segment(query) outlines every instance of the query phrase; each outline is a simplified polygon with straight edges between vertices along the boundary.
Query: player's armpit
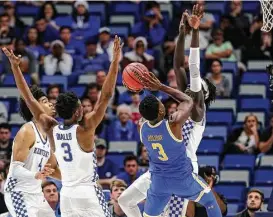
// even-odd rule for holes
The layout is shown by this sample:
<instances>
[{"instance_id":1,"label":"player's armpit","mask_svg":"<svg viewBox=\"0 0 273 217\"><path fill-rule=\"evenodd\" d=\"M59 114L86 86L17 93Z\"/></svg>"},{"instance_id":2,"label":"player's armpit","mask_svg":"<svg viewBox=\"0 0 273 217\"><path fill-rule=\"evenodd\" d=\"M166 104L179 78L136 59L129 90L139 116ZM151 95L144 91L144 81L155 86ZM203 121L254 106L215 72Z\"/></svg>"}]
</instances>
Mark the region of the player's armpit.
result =
<instances>
[{"instance_id":1,"label":"player's armpit","mask_svg":"<svg viewBox=\"0 0 273 217\"><path fill-rule=\"evenodd\" d=\"M16 161L24 162L26 160L29 153L30 148L32 147L35 141L35 133L31 125L32 124L26 123L28 124L23 125L18 132L14 140L13 153L13 160Z\"/></svg>"}]
</instances>

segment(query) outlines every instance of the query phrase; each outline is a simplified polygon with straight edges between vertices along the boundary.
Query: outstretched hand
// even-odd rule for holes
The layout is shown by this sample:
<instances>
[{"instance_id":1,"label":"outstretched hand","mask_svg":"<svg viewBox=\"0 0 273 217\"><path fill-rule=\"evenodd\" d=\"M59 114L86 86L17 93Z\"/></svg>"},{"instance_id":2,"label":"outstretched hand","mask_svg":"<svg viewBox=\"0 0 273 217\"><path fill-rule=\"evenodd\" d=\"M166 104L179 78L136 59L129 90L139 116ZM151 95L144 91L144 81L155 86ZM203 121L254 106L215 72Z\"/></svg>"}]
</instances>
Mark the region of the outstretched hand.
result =
<instances>
[{"instance_id":1,"label":"outstretched hand","mask_svg":"<svg viewBox=\"0 0 273 217\"><path fill-rule=\"evenodd\" d=\"M199 4L195 5L194 4L192 14L189 18L188 21L190 26L194 29L198 29L199 27L204 14L203 7L198 5Z\"/></svg>"},{"instance_id":2,"label":"outstretched hand","mask_svg":"<svg viewBox=\"0 0 273 217\"><path fill-rule=\"evenodd\" d=\"M179 29L179 31L184 31L185 29L184 30L186 22L188 19L189 15L187 10L184 11L186 12L183 12L180 22Z\"/></svg>"},{"instance_id":3,"label":"outstretched hand","mask_svg":"<svg viewBox=\"0 0 273 217\"><path fill-rule=\"evenodd\" d=\"M2 47L2 50L8 58L12 66L16 67L19 66L21 59L21 55L15 56L12 50L9 51L5 46L3 49Z\"/></svg>"},{"instance_id":4,"label":"outstretched hand","mask_svg":"<svg viewBox=\"0 0 273 217\"><path fill-rule=\"evenodd\" d=\"M124 43L121 43L121 41L120 36L119 38L116 34L114 40L113 55L113 60L115 60L119 61L121 56L122 46L123 48Z\"/></svg>"}]
</instances>

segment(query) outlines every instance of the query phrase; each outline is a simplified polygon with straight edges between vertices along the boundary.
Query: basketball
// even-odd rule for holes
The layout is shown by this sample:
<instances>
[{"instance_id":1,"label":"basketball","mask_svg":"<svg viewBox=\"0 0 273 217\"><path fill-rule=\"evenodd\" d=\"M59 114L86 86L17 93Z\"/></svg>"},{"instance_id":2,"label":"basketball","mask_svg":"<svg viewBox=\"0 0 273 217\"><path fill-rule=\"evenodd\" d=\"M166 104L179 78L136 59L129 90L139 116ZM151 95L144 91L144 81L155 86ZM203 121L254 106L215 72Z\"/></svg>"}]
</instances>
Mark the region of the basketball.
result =
<instances>
[{"instance_id":1,"label":"basketball","mask_svg":"<svg viewBox=\"0 0 273 217\"><path fill-rule=\"evenodd\" d=\"M129 90L133 92L140 92L144 87L138 77L138 74L142 74L149 73L147 67L140 63L131 63L124 68L122 76L122 81L124 86Z\"/></svg>"}]
</instances>

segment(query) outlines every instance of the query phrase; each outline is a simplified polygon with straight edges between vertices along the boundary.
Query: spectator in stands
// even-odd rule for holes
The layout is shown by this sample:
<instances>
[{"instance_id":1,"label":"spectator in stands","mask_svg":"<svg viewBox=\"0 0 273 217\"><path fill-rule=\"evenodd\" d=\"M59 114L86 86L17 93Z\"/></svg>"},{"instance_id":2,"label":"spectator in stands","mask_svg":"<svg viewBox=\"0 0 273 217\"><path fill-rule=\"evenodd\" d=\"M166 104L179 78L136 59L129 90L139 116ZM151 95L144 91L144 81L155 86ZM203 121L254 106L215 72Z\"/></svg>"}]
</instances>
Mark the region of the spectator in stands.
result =
<instances>
[{"instance_id":1,"label":"spectator in stands","mask_svg":"<svg viewBox=\"0 0 273 217\"><path fill-rule=\"evenodd\" d=\"M7 123L1 123L0 126L0 161L6 162L10 160L12 151L11 131L11 126Z\"/></svg>"},{"instance_id":2,"label":"spectator in stands","mask_svg":"<svg viewBox=\"0 0 273 217\"><path fill-rule=\"evenodd\" d=\"M147 45L147 40L143 37L137 37L134 42L133 48L134 47L133 51L128 52L124 54L124 57L122 63L122 67L124 68L129 64L133 62L139 62L146 66L150 72L151 71L154 69L154 57L146 52L148 44Z\"/></svg>"},{"instance_id":3,"label":"spectator in stands","mask_svg":"<svg viewBox=\"0 0 273 217\"><path fill-rule=\"evenodd\" d=\"M126 40L126 44L123 48L123 51L124 53L132 51L134 47L134 43L135 37L134 35L128 35L127 39Z\"/></svg>"},{"instance_id":4,"label":"spectator in stands","mask_svg":"<svg viewBox=\"0 0 273 217\"><path fill-rule=\"evenodd\" d=\"M258 189L254 188L256 189L252 189L248 192L247 197L246 205L247 205L246 209L236 215L235 217L254 217L256 212L262 210L262 206L264 201L264 196L263 192Z\"/></svg>"},{"instance_id":5,"label":"spectator in stands","mask_svg":"<svg viewBox=\"0 0 273 217\"><path fill-rule=\"evenodd\" d=\"M4 165L4 167L0 169L0 194L4 194L4 189L5 183L7 179L7 176L9 171L10 163L6 162Z\"/></svg>"},{"instance_id":6,"label":"spectator in stands","mask_svg":"<svg viewBox=\"0 0 273 217\"><path fill-rule=\"evenodd\" d=\"M273 154L273 122L273 116L272 114L270 121L270 126L263 131L260 138L260 142L258 148L259 146L259 150L261 153L272 154Z\"/></svg>"},{"instance_id":7,"label":"spectator in stands","mask_svg":"<svg viewBox=\"0 0 273 217\"><path fill-rule=\"evenodd\" d=\"M142 173L139 169L138 160L137 162L137 157L133 155L128 155L130 156L126 156L124 160L124 166L125 172L122 172L120 173L115 177L122 180L129 186L141 175L142 175Z\"/></svg>"},{"instance_id":8,"label":"spectator in stands","mask_svg":"<svg viewBox=\"0 0 273 217\"><path fill-rule=\"evenodd\" d=\"M109 207L111 215L114 217L127 217L123 211L118 203L118 199L122 193L127 187L127 184L122 180L117 179L113 181L112 182L110 187L111 197L111 202Z\"/></svg>"},{"instance_id":9,"label":"spectator in stands","mask_svg":"<svg viewBox=\"0 0 273 217\"><path fill-rule=\"evenodd\" d=\"M139 110L140 99L140 95L137 93L132 93L131 95L132 103L130 104L130 108L132 112L131 117L132 120L136 125L141 117Z\"/></svg>"},{"instance_id":10,"label":"spectator in stands","mask_svg":"<svg viewBox=\"0 0 273 217\"><path fill-rule=\"evenodd\" d=\"M224 43L223 31L221 29L217 29L212 32L213 43L209 45L206 51L205 55L206 59L220 59L223 61L236 61L236 58L234 54L233 53L233 48L230 42L229 41L225 41Z\"/></svg>"},{"instance_id":11,"label":"spectator in stands","mask_svg":"<svg viewBox=\"0 0 273 217\"><path fill-rule=\"evenodd\" d=\"M13 28L9 26L10 20L10 18L8 14L3 14L1 15L0 16L0 48L7 47L9 49L14 49L15 35L15 30Z\"/></svg>"},{"instance_id":12,"label":"spectator in stands","mask_svg":"<svg viewBox=\"0 0 273 217\"><path fill-rule=\"evenodd\" d=\"M103 27L99 29L99 41L97 45L97 53L103 53L107 54L110 62L112 61L113 57L113 49L114 43L112 39L111 38L111 32L109 28L107 27ZM120 61L122 60L123 56L122 52L121 54Z\"/></svg>"},{"instance_id":13,"label":"spectator in stands","mask_svg":"<svg viewBox=\"0 0 273 217\"><path fill-rule=\"evenodd\" d=\"M249 35L249 26L250 26L248 17L244 14L242 12L242 1L238 0L234 1L232 1L230 2L230 6L231 12L230 13L231 21L233 25L236 29L243 29L245 33L246 36Z\"/></svg>"},{"instance_id":14,"label":"spectator in stands","mask_svg":"<svg viewBox=\"0 0 273 217\"><path fill-rule=\"evenodd\" d=\"M58 39L59 37L59 33L55 28L48 24L44 18L38 18L35 23L35 27L37 28L38 32L38 37L43 46L47 49L50 47L50 43L53 41Z\"/></svg>"},{"instance_id":15,"label":"spectator in stands","mask_svg":"<svg viewBox=\"0 0 273 217\"><path fill-rule=\"evenodd\" d=\"M71 31L72 31L70 27L66 26L62 26L60 29L60 38L63 43L64 43L65 47L65 52L73 56L74 55L83 55L85 51L84 46L80 41L75 40L72 38Z\"/></svg>"},{"instance_id":16,"label":"spectator in stands","mask_svg":"<svg viewBox=\"0 0 273 217\"><path fill-rule=\"evenodd\" d=\"M132 112L130 107L126 104L122 104L117 107L117 116L118 118L111 123L108 131L109 141L139 141L137 130L136 126L131 119Z\"/></svg>"},{"instance_id":17,"label":"spectator in stands","mask_svg":"<svg viewBox=\"0 0 273 217\"><path fill-rule=\"evenodd\" d=\"M106 53L99 53L97 50L97 44L98 40L97 37L91 37L85 42L86 48L86 52L82 61L81 66L81 71L82 69L84 73L95 73L96 71L103 70L108 71L110 64L108 56Z\"/></svg>"},{"instance_id":18,"label":"spectator in stands","mask_svg":"<svg viewBox=\"0 0 273 217\"><path fill-rule=\"evenodd\" d=\"M147 171L147 170L149 166L149 160L148 153L146 147L142 144L141 143L140 150L140 155L138 159L139 165L142 168Z\"/></svg>"},{"instance_id":19,"label":"spectator in stands","mask_svg":"<svg viewBox=\"0 0 273 217\"><path fill-rule=\"evenodd\" d=\"M4 13L6 13L9 17L9 26L14 29L17 37L20 37L24 32L24 28L26 27L24 23L15 15L15 7L14 2L9 1L5 1L3 5L4 5Z\"/></svg>"},{"instance_id":20,"label":"spectator in stands","mask_svg":"<svg viewBox=\"0 0 273 217\"><path fill-rule=\"evenodd\" d=\"M52 181L44 181L46 182L42 183L42 190L45 198L48 203L53 210L54 210L55 214L56 217L60 217L61 215L59 205L59 194L57 189L57 185Z\"/></svg>"},{"instance_id":21,"label":"spectator in stands","mask_svg":"<svg viewBox=\"0 0 273 217\"><path fill-rule=\"evenodd\" d=\"M51 54L47 55L44 60L44 62L45 74L49 75L60 74L65 75L69 75L72 73L73 61L72 56L64 52L64 46L63 42L59 40L56 40L52 42L50 46L51 48Z\"/></svg>"},{"instance_id":22,"label":"spectator in stands","mask_svg":"<svg viewBox=\"0 0 273 217\"><path fill-rule=\"evenodd\" d=\"M108 186L107 186L109 189L110 179L115 176L119 173L119 169L117 165L109 159L106 156L107 148L106 141L103 139L95 139L96 151L97 161L99 180L100 178L100 184L104 186L105 188L108 183Z\"/></svg>"},{"instance_id":23,"label":"spectator in stands","mask_svg":"<svg viewBox=\"0 0 273 217\"><path fill-rule=\"evenodd\" d=\"M46 91L48 97L51 98L57 99L57 98L62 91L60 86L57 84L53 84L49 85Z\"/></svg>"},{"instance_id":24,"label":"spectator in stands","mask_svg":"<svg viewBox=\"0 0 273 217\"><path fill-rule=\"evenodd\" d=\"M84 93L84 97L85 97L89 98L92 104L92 108L94 108L99 96L99 85L98 87L97 83L90 83L86 88L85 92Z\"/></svg>"},{"instance_id":25,"label":"spectator in stands","mask_svg":"<svg viewBox=\"0 0 273 217\"><path fill-rule=\"evenodd\" d=\"M215 59L217 60L213 60L211 64L211 73L208 77L209 80L216 86L217 96L224 97L230 97L231 92L231 88L229 82L229 81L226 77L222 75L221 70L222 72L222 64L221 60Z\"/></svg>"},{"instance_id":26,"label":"spectator in stands","mask_svg":"<svg viewBox=\"0 0 273 217\"><path fill-rule=\"evenodd\" d=\"M244 126L240 128L235 129L228 137L228 140L225 148L224 153L232 153L234 154L239 153L243 153L254 154L257 150L259 144L260 138L260 133L258 129L258 119L255 115L251 114L246 116L244 122Z\"/></svg>"},{"instance_id":27,"label":"spectator in stands","mask_svg":"<svg viewBox=\"0 0 273 217\"><path fill-rule=\"evenodd\" d=\"M83 98L81 101L81 102L83 109L83 115L87 114L88 113L92 112L93 108L92 109L92 104L89 98Z\"/></svg>"},{"instance_id":28,"label":"spectator in stands","mask_svg":"<svg viewBox=\"0 0 273 217\"><path fill-rule=\"evenodd\" d=\"M59 30L59 27L54 20L57 16L57 11L53 2L47 1L40 7L39 16L40 18L44 18L47 23L47 24L51 26L57 30Z\"/></svg>"},{"instance_id":29,"label":"spectator in stands","mask_svg":"<svg viewBox=\"0 0 273 217\"><path fill-rule=\"evenodd\" d=\"M37 61L39 61L39 64L42 65L44 61L44 57L46 52L42 45L41 44L40 39L38 37L38 30L34 27L30 27L27 32L27 36L26 40L27 48L32 51Z\"/></svg>"},{"instance_id":30,"label":"spectator in stands","mask_svg":"<svg viewBox=\"0 0 273 217\"><path fill-rule=\"evenodd\" d=\"M167 113L166 111L166 117L168 117L172 114L177 111L178 104L177 103L177 102L170 98L165 104L166 109Z\"/></svg>"},{"instance_id":31,"label":"spectator in stands","mask_svg":"<svg viewBox=\"0 0 273 217\"><path fill-rule=\"evenodd\" d=\"M77 0L74 4L74 8L72 14L73 23L72 26L73 29L87 29L89 26L89 8L88 3L84 0Z\"/></svg>"},{"instance_id":32,"label":"spectator in stands","mask_svg":"<svg viewBox=\"0 0 273 217\"><path fill-rule=\"evenodd\" d=\"M224 196L224 195L219 194L214 190L214 186L218 183L219 179L219 176L217 175L215 167L209 166L205 166L207 167L201 167L199 170L199 176L200 176L206 181L214 195L221 211L222 215L225 216L227 215L227 202ZM187 208L187 217L207 217L207 213L205 207L204 207L199 204L192 201L190 201Z\"/></svg>"}]
</instances>

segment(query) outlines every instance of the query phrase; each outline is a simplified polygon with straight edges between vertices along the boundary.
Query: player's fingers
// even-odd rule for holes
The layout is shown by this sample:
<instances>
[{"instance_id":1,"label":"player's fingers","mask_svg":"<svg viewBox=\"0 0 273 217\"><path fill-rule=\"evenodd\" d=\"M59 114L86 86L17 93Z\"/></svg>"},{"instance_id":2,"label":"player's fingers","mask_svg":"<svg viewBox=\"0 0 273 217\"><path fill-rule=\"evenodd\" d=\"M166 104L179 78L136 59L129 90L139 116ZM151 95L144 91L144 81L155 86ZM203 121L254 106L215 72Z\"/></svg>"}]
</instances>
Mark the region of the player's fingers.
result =
<instances>
[{"instance_id":1,"label":"player's fingers","mask_svg":"<svg viewBox=\"0 0 273 217\"><path fill-rule=\"evenodd\" d=\"M51 163L47 163L46 162L45 167L51 167Z\"/></svg>"}]
</instances>

